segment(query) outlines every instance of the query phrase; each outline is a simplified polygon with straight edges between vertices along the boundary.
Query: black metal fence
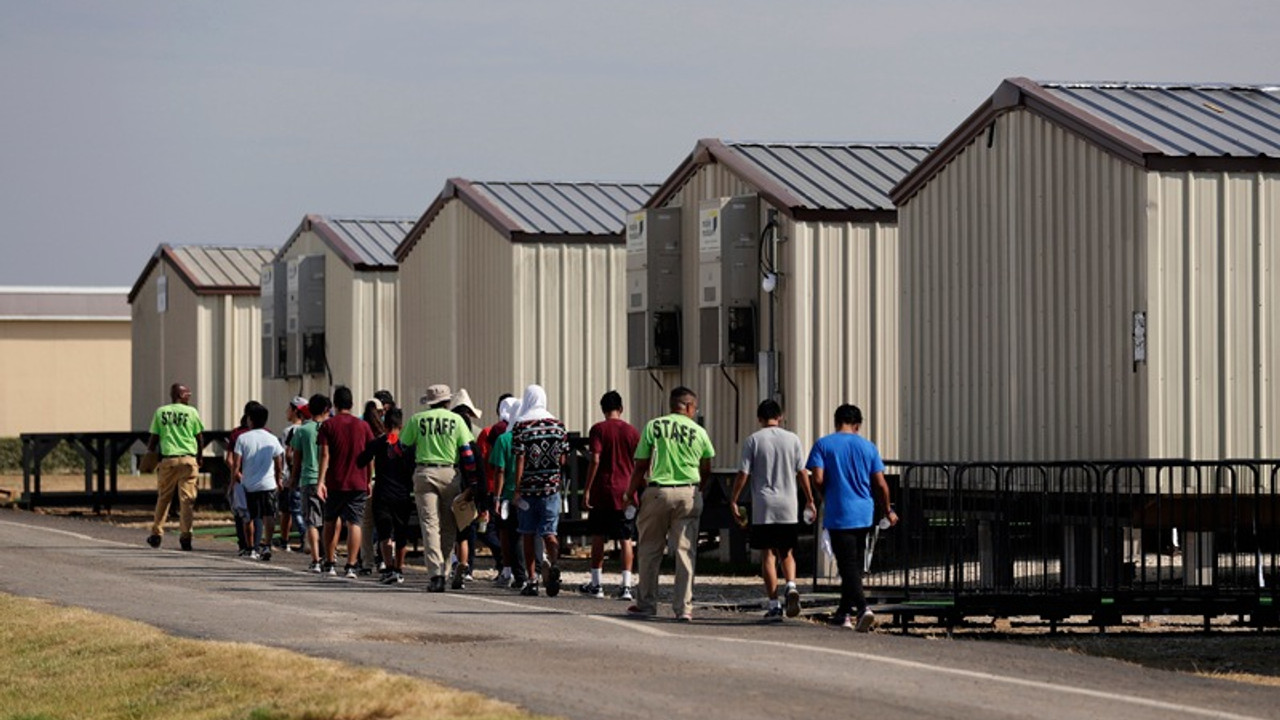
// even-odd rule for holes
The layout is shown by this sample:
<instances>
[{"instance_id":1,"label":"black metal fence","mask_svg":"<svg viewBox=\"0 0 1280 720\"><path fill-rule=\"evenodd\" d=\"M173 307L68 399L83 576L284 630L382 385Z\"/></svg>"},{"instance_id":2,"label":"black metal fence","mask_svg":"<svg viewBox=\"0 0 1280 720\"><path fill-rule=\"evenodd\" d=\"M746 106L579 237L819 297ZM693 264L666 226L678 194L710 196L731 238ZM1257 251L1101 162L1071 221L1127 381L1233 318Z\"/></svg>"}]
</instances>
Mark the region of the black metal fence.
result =
<instances>
[{"instance_id":1,"label":"black metal fence","mask_svg":"<svg viewBox=\"0 0 1280 720\"><path fill-rule=\"evenodd\" d=\"M1215 461L1150 460L1131 461L1026 463L890 463L887 471L900 525L880 534L864 584L870 594L887 603L933 603L955 616L1032 611L1051 618L1084 612L1099 615L1184 612L1191 614L1241 613L1274 618L1273 602L1280 577L1280 460L1235 460Z\"/></svg>"},{"instance_id":2,"label":"black metal fence","mask_svg":"<svg viewBox=\"0 0 1280 720\"><path fill-rule=\"evenodd\" d=\"M25 508L90 505L95 512L118 506L134 504L154 504L156 491L120 490L119 485L121 459L144 452L149 432L95 432L91 433L41 433L21 435L23 478L23 496L19 501ZM44 461L54 449L64 443L73 447L81 457L84 480L83 490L46 491L43 487ZM202 448L201 471L209 476L208 487L201 490L198 502L220 501L229 479L229 471L223 458L223 451L230 431L204 431L203 436L207 448L212 444L211 453Z\"/></svg>"}]
</instances>

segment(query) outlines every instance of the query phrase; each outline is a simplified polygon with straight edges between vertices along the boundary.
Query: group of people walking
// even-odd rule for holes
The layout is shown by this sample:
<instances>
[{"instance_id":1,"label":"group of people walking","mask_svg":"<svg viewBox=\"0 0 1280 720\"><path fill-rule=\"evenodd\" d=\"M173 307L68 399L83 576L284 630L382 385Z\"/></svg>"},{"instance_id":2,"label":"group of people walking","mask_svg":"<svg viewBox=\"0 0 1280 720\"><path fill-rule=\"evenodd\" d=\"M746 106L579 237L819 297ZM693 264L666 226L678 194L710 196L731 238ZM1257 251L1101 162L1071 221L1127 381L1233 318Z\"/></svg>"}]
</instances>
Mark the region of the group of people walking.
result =
<instances>
[{"instance_id":1,"label":"group of people walking","mask_svg":"<svg viewBox=\"0 0 1280 720\"><path fill-rule=\"evenodd\" d=\"M421 399L426 408L406 419L389 392L380 390L357 417L350 388L291 400L286 411L289 425L279 438L266 429L270 411L258 402L247 403L241 425L228 441L228 460L242 556L270 561L276 515L286 549L291 526L298 530L313 573L336 575L341 529L346 528L347 546L342 575L353 578L379 570L382 584L402 584L411 516L417 510L429 593L463 589L471 581L476 545L487 544L495 560L494 584L531 596L561 593L559 522L563 505L564 469L570 453L567 427L548 410L546 391L537 384L528 386L520 399L507 395L498 398L496 423L480 427L482 414L465 391L432 384ZM642 617L657 615L660 563L668 550L676 564L672 611L679 622L691 621L699 523L715 450L705 429L698 422L698 397L690 388L679 387L669 393L669 412L638 429L623 419L623 398L614 390L600 398L601 419L588 432L589 461L582 501L592 542L589 580L577 589L583 595L606 597L603 569L606 542L619 542L623 567L615 597L632 601L626 613ZM764 617L773 621L800 614L794 552L802 524L816 521L818 495L823 501L825 527L841 578L841 598L833 623L866 632L875 622L861 590L864 545L874 519L896 525L878 449L858 433L863 420L860 408L842 404L834 413L834 432L817 440L806 454L799 437L782 427L783 411L775 400L764 400L757 409L758 430L746 439L729 499L734 520L749 524L739 498L751 496L750 545L761 552L761 572L770 601ZM156 410L149 447L159 452L157 508L148 544L160 547L164 521L175 494L180 498L180 547L191 550L191 514L203 429L185 386L174 384L170 404Z\"/></svg>"}]
</instances>

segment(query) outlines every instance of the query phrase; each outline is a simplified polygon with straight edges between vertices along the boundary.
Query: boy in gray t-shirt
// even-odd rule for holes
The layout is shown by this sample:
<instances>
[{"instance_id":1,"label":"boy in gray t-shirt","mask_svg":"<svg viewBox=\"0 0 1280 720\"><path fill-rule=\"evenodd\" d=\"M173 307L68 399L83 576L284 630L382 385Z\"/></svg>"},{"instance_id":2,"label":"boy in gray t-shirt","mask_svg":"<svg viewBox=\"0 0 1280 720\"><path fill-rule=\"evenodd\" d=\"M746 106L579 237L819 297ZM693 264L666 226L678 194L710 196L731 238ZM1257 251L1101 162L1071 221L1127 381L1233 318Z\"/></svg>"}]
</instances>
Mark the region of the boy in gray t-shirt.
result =
<instances>
[{"instance_id":1,"label":"boy in gray t-shirt","mask_svg":"<svg viewBox=\"0 0 1280 720\"><path fill-rule=\"evenodd\" d=\"M781 560L786 586L786 615L793 618L800 613L800 597L795 584L796 569L793 550L797 543L799 522L797 485L804 496L807 514L806 521L811 522L815 513L813 497L805 464L805 450L797 435L780 427L783 412L778 402L770 399L760 403L756 414L761 428L743 442L741 464L730 495L731 512L738 523L745 525L737 500L749 479L751 484L752 511L750 545L762 553L762 574L769 599L765 620L781 620L783 612L778 596L777 561Z\"/></svg>"}]
</instances>

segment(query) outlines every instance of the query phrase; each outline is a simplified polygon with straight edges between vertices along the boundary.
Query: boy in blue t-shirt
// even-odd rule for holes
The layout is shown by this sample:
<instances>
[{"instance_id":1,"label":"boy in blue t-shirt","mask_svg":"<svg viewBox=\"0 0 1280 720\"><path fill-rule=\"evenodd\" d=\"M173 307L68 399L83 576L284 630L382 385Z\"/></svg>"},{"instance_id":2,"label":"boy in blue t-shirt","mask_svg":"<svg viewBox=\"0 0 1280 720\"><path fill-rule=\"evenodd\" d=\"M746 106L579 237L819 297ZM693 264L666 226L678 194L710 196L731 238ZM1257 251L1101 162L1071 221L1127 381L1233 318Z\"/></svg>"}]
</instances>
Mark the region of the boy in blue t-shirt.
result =
<instances>
[{"instance_id":1,"label":"boy in blue t-shirt","mask_svg":"<svg viewBox=\"0 0 1280 720\"><path fill-rule=\"evenodd\" d=\"M875 623L874 614L867 606L861 583L867 534L872 525L877 504L892 527L899 520L890 505L889 488L884 476L885 466L875 445L858 434L864 417L857 406L842 404L834 413L836 431L819 439L813 446L806 465L811 472L813 485L824 494L825 511L824 520L841 578L841 600L832 624L842 627L853 627L860 632L868 632Z\"/></svg>"}]
</instances>

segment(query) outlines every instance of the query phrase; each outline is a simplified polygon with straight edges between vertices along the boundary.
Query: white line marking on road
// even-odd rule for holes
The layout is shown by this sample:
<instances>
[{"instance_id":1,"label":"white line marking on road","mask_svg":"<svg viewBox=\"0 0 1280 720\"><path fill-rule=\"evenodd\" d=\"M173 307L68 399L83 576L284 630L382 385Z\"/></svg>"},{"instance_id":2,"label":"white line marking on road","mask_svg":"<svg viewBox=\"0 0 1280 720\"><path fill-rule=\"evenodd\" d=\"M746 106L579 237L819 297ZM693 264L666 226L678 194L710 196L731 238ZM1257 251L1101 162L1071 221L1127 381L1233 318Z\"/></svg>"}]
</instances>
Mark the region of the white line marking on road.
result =
<instances>
[{"instance_id":1,"label":"white line marking on road","mask_svg":"<svg viewBox=\"0 0 1280 720\"><path fill-rule=\"evenodd\" d=\"M689 638L735 644L753 645L832 655L916 670L1086 697L1174 712L1227 720L1263 720L1256 717L1079 687L936 665L854 651L777 641L722 637L710 635L688 635L673 633L629 619L528 605L524 603L472 595L450 594L449 598L456 598L544 613L582 617L607 623L649 635L672 638ZM109 540L64 530L0 520L0 524L60 534L92 542L129 547L133 544ZM298 575L309 575L313 573L264 563L202 554L202 557L261 567Z\"/></svg>"},{"instance_id":2,"label":"white line marking on road","mask_svg":"<svg viewBox=\"0 0 1280 720\"><path fill-rule=\"evenodd\" d=\"M828 654L860 660L984 681L997 682L1016 686L1083 696L1115 702L1120 702L1173 712L1184 713L1227 720L1262 720L1261 718L1198 707L1053 683L936 665L915 661L846 650L774 641L699 635L700 639L737 644L750 644Z\"/></svg>"},{"instance_id":3,"label":"white line marking on road","mask_svg":"<svg viewBox=\"0 0 1280 720\"><path fill-rule=\"evenodd\" d=\"M30 530L37 530L64 535L84 540L125 547L134 547L133 543L127 543L99 538L91 536L64 530L8 521L0 521L0 524L12 526Z\"/></svg>"}]
</instances>

